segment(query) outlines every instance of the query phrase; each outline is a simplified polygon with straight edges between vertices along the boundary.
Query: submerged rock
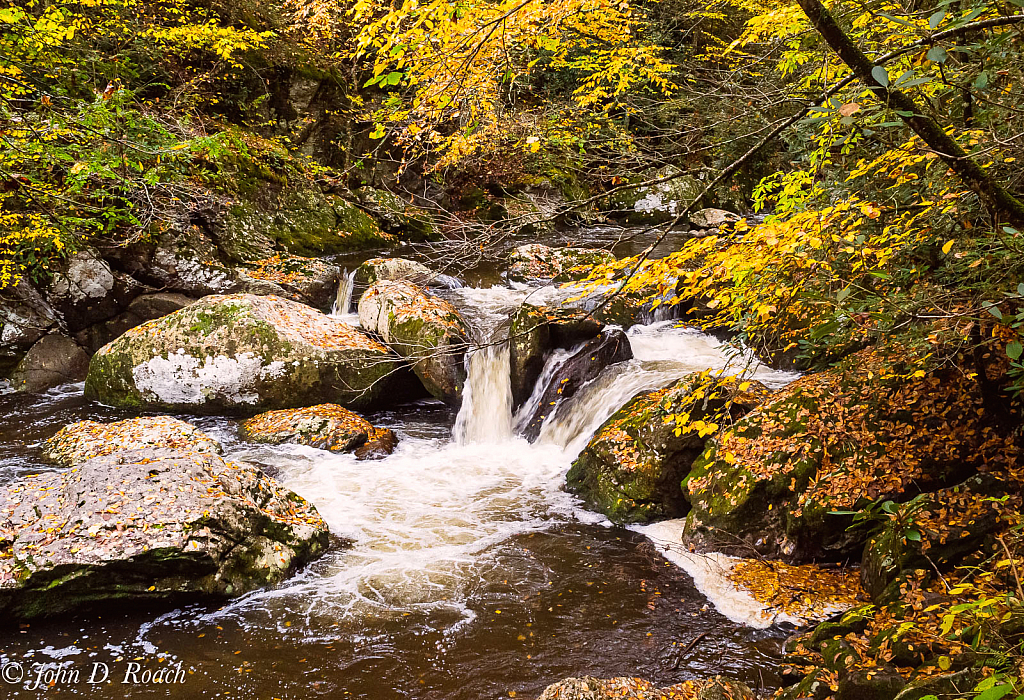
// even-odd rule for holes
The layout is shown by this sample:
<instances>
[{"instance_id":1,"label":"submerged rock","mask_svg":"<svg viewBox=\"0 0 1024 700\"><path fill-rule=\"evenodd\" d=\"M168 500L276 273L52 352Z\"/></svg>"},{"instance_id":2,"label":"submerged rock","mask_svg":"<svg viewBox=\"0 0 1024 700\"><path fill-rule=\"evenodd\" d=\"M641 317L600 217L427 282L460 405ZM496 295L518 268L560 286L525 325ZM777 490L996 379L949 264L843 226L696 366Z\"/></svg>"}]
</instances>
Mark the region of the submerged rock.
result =
<instances>
[{"instance_id":1,"label":"submerged rock","mask_svg":"<svg viewBox=\"0 0 1024 700\"><path fill-rule=\"evenodd\" d=\"M376 455L378 451L393 451L397 439L392 431L375 427L360 416L340 406L331 404L321 405L297 409L285 409L263 413L247 420L242 425L242 433L249 440L274 444L294 443L337 452L352 452L372 441L376 441L374 448L363 453Z\"/></svg>"},{"instance_id":2,"label":"submerged rock","mask_svg":"<svg viewBox=\"0 0 1024 700\"><path fill-rule=\"evenodd\" d=\"M89 365L89 356L74 340L63 335L54 333L43 337L33 345L19 363L10 376L11 386L17 391L40 392L62 384L81 381L86 377Z\"/></svg>"},{"instance_id":3,"label":"submerged rock","mask_svg":"<svg viewBox=\"0 0 1024 700\"><path fill-rule=\"evenodd\" d=\"M81 421L64 427L43 444L43 453L48 459L67 466L74 467L92 458L127 450L161 447L186 452L220 454L222 449L219 443L191 424L169 416L152 416L135 418L112 423L101 423L94 421Z\"/></svg>"},{"instance_id":4,"label":"submerged rock","mask_svg":"<svg viewBox=\"0 0 1024 700\"><path fill-rule=\"evenodd\" d=\"M867 349L851 356L836 368L798 379L723 433L696 462L685 483L692 508L688 516L686 539L700 549L748 555L752 549L767 557L790 561L835 560L859 554L867 537L864 529L849 530L850 516L832 512L858 510L879 499L908 500L912 495L961 480L980 468L994 472L1011 464L1018 454L1012 438L991 422L977 380L957 370L941 369L908 377L892 373L889 352L906 357L899 347Z\"/></svg>"},{"instance_id":5,"label":"submerged rock","mask_svg":"<svg viewBox=\"0 0 1024 700\"><path fill-rule=\"evenodd\" d=\"M36 475L0 489L0 614L9 621L51 617L90 608L115 605L121 608L157 603L174 604L198 598L238 596L260 587L274 584L327 549L328 529L313 505L282 487L254 466L231 464L215 454L148 448L99 456L79 464L76 469Z\"/></svg>"},{"instance_id":6,"label":"submerged rock","mask_svg":"<svg viewBox=\"0 0 1024 700\"><path fill-rule=\"evenodd\" d=\"M466 378L464 358L468 347L469 330L463 319L453 305L446 301L429 295L411 283L403 282L381 281L370 287L358 301L359 324L368 331L376 334L402 357L409 361L415 373L430 394L446 402L456 404L460 402Z\"/></svg>"},{"instance_id":7,"label":"submerged rock","mask_svg":"<svg viewBox=\"0 0 1024 700\"><path fill-rule=\"evenodd\" d=\"M730 700L755 700L756 696L745 684L720 677L702 680L690 680L667 687L660 688L648 681L638 678L621 677L606 679L586 676L566 679L547 687L538 700Z\"/></svg>"},{"instance_id":8,"label":"submerged rock","mask_svg":"<svg viewBox=\"0 0 1024 700\"><path fill-rule=\"evenodd\" d=\"M108 404L129 407L153 406L161 409L205 413L266 410L329 402L357 408L378 404L397 378L398 362L387 348L355 328L302 304L275 296L236 295L210 296L165 317L140 325L98 351L91 360L85 395Z\"/></svg>"},{"instance_id":9,"label":"submerged rock","mask_svg":"<svg viewBox=\"0 0 1024 700\"><path fill-rule=\"evenodd\" d=\"M522 304L512 315L509 326L510 377L513 400L513 410L518 409L531 395L533 388L543 369L547 355L556 348L567 349L596 336L603 330L604 324L592 318L584 311L565 307L555 308Z\"/></svg>"},{"instance_id":10,"label":"submerged rock","mask_svg":"<svg viewBox=\"0 0 1024 700\"><path fill-rule=\"evenodd\" d=\"M562 282L578 280L587 276L594 266L615 261L615 256L606 250L583 248L554 248L539 244L528 244L517 247L509 258L508 279L515 281L524 281L540 279Z\"/></svg>"},{"instance_id":11,"label":"submerged rock","mask_svg":"<svg viewBox=\"0 0 1024 700\"><path fill-rule=\"evenodd\" d=\"M629 340L621 330L615 328L604 330L601 334L585 343L562 361L549 377L545 386L534 390L535 403L530 403L527 408L528 414L522 424L522 434L531 442L537 439L545 419L555 411L562 402L572 397L584 385L595 378L609 366L632 359L633 355Z\"/></svg>"},{"instance_id":12,"label":"submerged rock","mask_svg":"<svg viewBox=\"0 0 1024 700\"><path fill-rule=\"evenodd\" d=\"M762 384L729 377L720 379L695 373L662 389L640 393L604 423L578 457L567 474L567 488L581 497L589 508L604 514L615 523L635 523L686 515L688 505L682 482L704 450L709 435L728 420L737 419L757 406L769 392Z\"/></svg>"}]
</instances>

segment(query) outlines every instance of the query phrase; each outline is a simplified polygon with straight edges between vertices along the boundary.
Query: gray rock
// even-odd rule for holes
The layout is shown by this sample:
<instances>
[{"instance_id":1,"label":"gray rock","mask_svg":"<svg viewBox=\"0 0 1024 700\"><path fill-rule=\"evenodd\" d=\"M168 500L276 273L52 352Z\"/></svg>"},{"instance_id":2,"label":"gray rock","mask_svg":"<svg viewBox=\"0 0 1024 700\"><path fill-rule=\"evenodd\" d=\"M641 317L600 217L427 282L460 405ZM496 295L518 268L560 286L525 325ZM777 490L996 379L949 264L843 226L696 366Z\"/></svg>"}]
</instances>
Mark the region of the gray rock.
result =
<instances>
[{"instance_id":1,"label":"gray rock","mask_svg":"<svg viewBox=\"0 0 1024 700\"><path fill-rule=\"evenodd\" d=\"M195 299L182 294L171 292L159 292L151 294L144 294L134 299L125 311L110 320L91 326L76 334L75 338L87 351L91 355L129 330L147 321L159 318L191 304Z\"/></svg>"},{"instance_id":2,"label":"gray rock","mask_svg":"<svg viewBox=\"0 0 1024 700\"><path fill-rule=\"evenodd\" d=\"M689 215L689 220L691 224L699 229L715 229L738 222L742 217L734 213L725 210L713 208L705 208Z\"/></svg>"},{"instance_id":3,"label":"gray rock","mask_svg":"<svg viewBox=\"0 0 1024 700\"><path fill-rule=\"evenodd\" d=\"M83 380L87 374L89 363L89 356L75 341L61 334L50 334L37 341L19 363L10 376L10 383L15 390L36 393L59 385Z\"/></svg>"},{"instance_id":4,"label":"gray rock","mask_svg":"<svg viewBox=\"0 0 1024 700\"><path fill-rule=\"evenodd\" d=\"M30 620L116 604L121 609L157 604L168 605L199 598L227 598L280 582L292 571L326 551L329 530L313 506L253 466L228 463L217 455L151 448L119 452L88 460L74 470L43 473L0 489L0 581L0 611L5 621Z\"/></svg>"},{"instance_id":5,"label":"gray rock","mask_svg":"<svg viewBox=\"0 0 1024 700\"><path fill-rule=\"evenodd\" d=\"M389 349L353 327L303 304L273 296L238 295L210 296L172 314L137 327L101 349L92 358L86 384L86 396L120 407L146 407L201 413L250 412L322 403L338 403L350 408L361 408L377 404L388 395L400 365Z\"/></svg>"},{"instance_id":6,"label":"gray rock","mask_svg":"<svg viewBox=\"0 0 1024 700\"><path fill-rule=\"evenodd\" d=\"M414 285L406 282L381 281L370 287L361 297L358 304L359 323L366 330L377 335L392 349L409 362L426 390L435 397L452 404L460 403L466 379L464 360L468 347L469 330L464 320L452 304L439 298L430 296Z\"/></svg>"},{"instance_id":7,"label":"gray rock","mask_svg":"<svg viewBox=\"0 0 1024 700\"><path fill-rule=\"evenodd\" d=\"M585 676L565 679L547 687L538 700L609 700L613 698L623 700L665 700L672 697L681 700L755 700L756 696L745 684L721 677L686 681L667 687L660 688L648 681L639 678L621 677L606 679Z\"/></svg>"},{"instance_id":8,"label":"gray rock","mask_svg":"<svg viewBox=\"0 0 1024 700\"><path fill-rule=\"evenodd\" d=\"M0 376L7 376L35 343L58 324L59 316L34 286L22 279L17 285L3 290L0 294Z\"/></svg>"},{"instance_id":9,"label":"gray rock","mask_svg":"<svg viewBox=\"0 0 1024 700\"><path fill-rule=\"evenodd\" d=\"M49 460L68 467L75 467L93 458L124 451L157 447L186 452L220 454L223 450L218 442L187 422L168 416L146 416L110 423L101 423L89 420L76 422L61 429L43 444L43 454Z\"/></svg>"},{"instance_id":10,"label":"gray rock","mask_svg":"<svg viewBox=\"0 0 1024 700\"><path fill-rule=\"evenodd\" d=\"M531 443L538 437L545 418L555 412L562 403L572 397L584 385L595 378L608 366L631 359L633 354L627 337L619 328L606 329L599 335L586 342L561 362L548 378L545 386L535 388L529 402L524 409L521 432Z\"/></svg>"},{"instance_id":11,"label":"gray rock","mask_svg":"<svg viewBox=\"0 0 1024 700\"><path fill-rule=\"evenodd\" d=\"M693 176L680 174L680 170L673 166L666 166L656 171L650 171L637 178L637 182L641 182L674 176L673 179L651 185L622 190L610 196L606 206L611 210L607 214L612 218L619 219L631 224L652 224L663 223L674 220L703 190L703 184Z\"/></svg>"},{"instance_id":12,"label":"gray rock","mask_svg":"<svg viewBox=\"0 0 1024 700\"><path fill-rule=\"evenodd\" d=\"M508 278L513 281L544 280L552 280L558 282L565 282L578 280L587 276L595 266L615 261L615 255L605 250L585 248L555 248L539 244L527 244L516 248L509 258Z\"/></svg>"}]
</instances>

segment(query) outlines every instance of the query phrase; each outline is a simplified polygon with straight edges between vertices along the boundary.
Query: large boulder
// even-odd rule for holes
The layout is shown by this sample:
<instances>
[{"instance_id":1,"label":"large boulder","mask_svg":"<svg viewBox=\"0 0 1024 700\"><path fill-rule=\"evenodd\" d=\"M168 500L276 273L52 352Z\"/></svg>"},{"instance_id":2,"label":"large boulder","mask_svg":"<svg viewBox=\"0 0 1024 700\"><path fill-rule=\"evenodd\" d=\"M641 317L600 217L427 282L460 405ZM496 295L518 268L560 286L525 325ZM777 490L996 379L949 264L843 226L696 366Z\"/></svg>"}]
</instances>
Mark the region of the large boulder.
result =
<instances>
[{"instance_id":1,"label":"large boulder","mask_svg":"<svg viewBox=\"0 0 1024 700\"><path fill-rule=\"evenodd\" d=\"M278 288L267 290L271 293L310 305L321 310L329 309L335 298L342 270L337 266L318 259L278 254L265 259L252 262L238 270L240 280L252 286L258 282L274 284Z\"/></svg>"},{"instance_id":2,"label":"large boulder","mask_svg":"<svg viewBox=\"0 0 1024 700\"><path fill-rule=\"evenodd\" d=\"M377 335L389 346L408 361L428 392L437 398L452 404L460 403L466 377L464 357L468 347L469 329L459 313L449 302L427 294L415 285L405 282L380 281L365 291L358 303L359 324L366 330Z\"/></svg>"},{"instance_id":3,"label":"large boulder","mask_svg":"<svg viewBox=\"0 0 1024 700\"><path fill-rule=\"evenodd\" d=\"M0 489L0 612L8 622L63 615L89 608L117 605L119 609L156 603L175 604L194 599L236 596L280 581L296 568L326 551L329 531L314 507L251 465L231 464L215 454L148 448L95 457L70 470L35 475Z\"/></svg>"},{"instance_id":4,"label":"large boulder","mask_svg":"<svg viewBox=\"0 0 1024 700\"><path fill-rule=\"evenodd\" d=\"M43 337L33 345L19 363L10 376L10 384L16 391L41 392L52 387L71 382L77 382L85 379L89 365L89 358L85 350L72 339L60 334L54 333Z\"/></svg>"},{"instance_id":5,"label":"large boulder","mask_svg":"<svg viewBox=\"0 0 1024 700\"><path fill-rule=\"evenodd\" d=\"M687 681L661 688L650 682L639 678L621 677L606 679L585 676L565 679L547 687L538 700L608 700L612 698L628 700L755 700L756 696L744 683L720 677Z\"/></svg>"},{"instance_id":6,"label":"large boulder","mask_svg":"<svg viewBox=\"0 0 1024 700\"><path fill-rule=\"evenodd\" d=\"M431 215L426 211L411 204L392 192L364 186L356 192L360 205L373 214L383 229L390 233L397 234L410 241L430 241L438 238Z\"/></svg>"},{"instance_id":7,"label":"large boulder","mask_svg":"<svg viewBox=\"0 0 1024 700\"><path fill-rule=\"evenodd\" d=\"M540 244L526 244L516 248L509 258L508 278L513 281L550 280L557 282L575 281L586 277L595 266L615 261L614 254L604 250L585 248L554 248Z\"/></svg>"},{"instance_id":8,"label":"large boulder","mask_svg":"<svg viewBox=\"0 0 1024 700\"><path fill-rule=\"evenodd\" d=\"M357 414L335 404L323 404L317 406L295 409L284 409L263 413L246 420L242 425L242 435L251 441L275 444L289 443L305 445L335 452L358 452L356 457L380 456L379 451L391 452L398 441L392 430L376 427ZM376 449L359 452L357 451L370 442L376 442Z\"/></svg>"},{"instance_id":9,"label":"large boulder","mask_svg":"<svg viewBox=\"0 0 1024 700\"><path fill-rule=\"evenodd\" d=\"M220 454L222 449L218 442L187 422L168 416L149 416L130 419L112 423L101 423L89 420L78 422L64 427L43 444L43 453L48 459L65 466L74 467L94 458L128 450L158 447L185 452Z\"/></svg>"},{"instance_id":10,"label":"large boulder","mask_svg":"<svg viewBox=\"0 0 1024 700\"><path fill-rule=\"evenodd\" d=\"M849 529L852 517L833 513L859 510L879 500L907 501L915 494L958 482L980 469L994 473L1011 465L1017 453L1012 437L991 412L977 378L956 368L941 367L931 371L897 371L898 364L909 352L895 343L857 352L835 368L798 379L721 434L696 462L685 484L692 507L688 515L686 539L697 548L749 555L752 549L764 556L791 561L836 560L858 555L866 540L865 528Z\"/></svg>"},{"instance_id":11,"label":"large boulder","mask_svg":"<svg viewBox=\"0 0 1024 700\"><path fill-rule=\"evenodd\" d=\"M510 377L514 410L519 408L532 394L535 383L541 374L548 354L555 349L567 349L597 336L604 329L604 324L596 320L584 311L567 307L544 307L524 303L517 308L510 318L508 337L509 341Z\"/></svg>"},{"instance_id":12,"label":"large boulder","mask_svg":"<svg viewBox=\"0 0 1024 700\"><path fill-rule=\"evenodd\" d=\"M606 204L608 216L632 224L657 224L672 221L692 202L700 195L704 188L703 184L696 178L690 175L685 175L675 166L666 166L656 171L648 171L636 180L637 187L622 189L609 196ZM639 186L639 182L663 180L654 184Z\"/></svg>"},{"instance_id":13,"label":"large boulder","mask_svg":"<svg viewBox=\"0 0 1024 700\"><path fill-rule=\"evenodd\" d=\"M209 296L168 316L140 325L98 351L91 360L85 395L108 404L127 407L147 407L199 413L250 412L330 402L358 408L377 404L386 393L399 368L398 360L380 343L343 322L304 305L277 297L240 294Z\"/></svg>"},{"instance_id":14,"label":"large boulder","mask_svg":"<svg viewBox=\"0 0 1024 700\"><path fill-rule=\"evenodd\" d=\"M452 276L432 271L422 263L402 258L373 258L363 263L356 269L354 280L355 284L367 287L381 281L398 281L407 282L421 287L458 288L463 286L462 282Z\"/></svg>"},{"instance_id":15,"label":"large boulder","mask_svg":"<svg viewBox=\"0 0 1024 700\"><path fill-rule=\"evenodd\" d=\"M729 377L719 378L700 373L683 378L663 389L639 393L603 424L573 464L566 477L568 490L579 495L590 508L604 514L615 523L636 523L685 515L688 509L687 496L681 485L694 463L704 451L710 436L726 423L746 414L764 400L769 391L760 383Z\"/></svg>"},{"instance_id":16,"label":"large boulder","mask_svg":"<svg viewBox=\"0 0 1024 700\"><path fill-rule=\"evenodd\" d=\"M520 425L522 434L531 442L537 439L546 418L556 411L561 404L572 397L584 385L595 378L609 366L629 360L634 356L627 337L619 328L606 329L599 335L587 341L566 357L546 376L547 380L544 386L534 390L529 403L525 405Z\"/></svg>"}]
</instances>

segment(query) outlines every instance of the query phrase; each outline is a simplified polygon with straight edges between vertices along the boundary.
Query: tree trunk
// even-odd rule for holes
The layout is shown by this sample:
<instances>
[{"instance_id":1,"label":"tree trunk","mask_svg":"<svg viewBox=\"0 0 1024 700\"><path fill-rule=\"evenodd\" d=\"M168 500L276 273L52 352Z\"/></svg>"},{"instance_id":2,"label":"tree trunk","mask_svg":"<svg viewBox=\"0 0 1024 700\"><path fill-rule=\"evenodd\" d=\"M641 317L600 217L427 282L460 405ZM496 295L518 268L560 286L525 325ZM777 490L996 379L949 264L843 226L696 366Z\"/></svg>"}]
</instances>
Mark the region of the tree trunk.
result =
<instances>
[{"instance_id":1,"label":"tree trunk","mask_svg":"<svg viewBox=\"0 0 1024 700\"><path fill-rule=\"evenodd\" d=\"M829 11L817 0L797 0L814 27L840 58L879 100L897 110L901 117L926 145L936 152L961 179L973 191L996 213L1015 225L1024 227L1024 204L993 179L963 151L959 144L916 104L914 100L902 91L879 83L872 73L875 65L839 26Z\"/></svg>"}]
</instances>

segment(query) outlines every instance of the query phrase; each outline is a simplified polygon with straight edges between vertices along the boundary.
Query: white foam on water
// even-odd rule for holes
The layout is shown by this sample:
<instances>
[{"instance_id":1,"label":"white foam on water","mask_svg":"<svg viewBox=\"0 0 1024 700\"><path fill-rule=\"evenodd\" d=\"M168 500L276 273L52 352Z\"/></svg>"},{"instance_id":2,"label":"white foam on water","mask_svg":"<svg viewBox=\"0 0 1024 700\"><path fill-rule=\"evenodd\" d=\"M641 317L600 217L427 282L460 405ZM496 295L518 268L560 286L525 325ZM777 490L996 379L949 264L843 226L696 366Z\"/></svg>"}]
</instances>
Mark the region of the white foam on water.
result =
<instances>
[{"instance_id":1,"label":"white foam on water","mask_svg":"<svg viewBox=\"0 0 1024 700\"><path fill-rule=\"evenodd\" d=\"M279 588L250 594L211 615L232 615L243 610L266 609L268 619L282 619L272 612L284 606L292 616L308 616L307 636L353 616L395 617L423 610L453 618L454 623L473 619L467 603L474 587L497 576L508 577L495 560L496 547L512 537L573 521L606 522L603 516L584 511L577 500L563 490L566 471L595 428L637 392L661 386L696 370L725 367L730 361L707 335L665 323L631 329L629 334L637 359L606 370L545 424L541 440L532 445L513 433L507 345L501 342L509 314L522 302L555 303L567 293L563 289L456 288L448 294L474 329L477 349L469 354L466 394L451 439L417 437L397 428L401 439L395 453L381 461L357 461L354 457L298 446L266 446L237 443L228 457L263 463L283 485L313 502L335 535L351 540L352 546L323 558ZM753 375L780 384L790 376L757 369ZM416 417L413 413L405 425L415 434ZM748 615L751 624L760 625L760 620Z\"/></svg>"}]
</instances>

